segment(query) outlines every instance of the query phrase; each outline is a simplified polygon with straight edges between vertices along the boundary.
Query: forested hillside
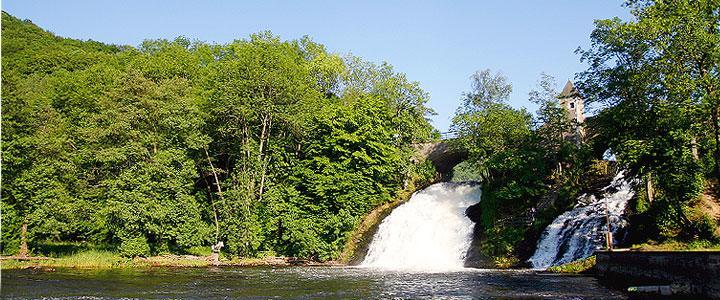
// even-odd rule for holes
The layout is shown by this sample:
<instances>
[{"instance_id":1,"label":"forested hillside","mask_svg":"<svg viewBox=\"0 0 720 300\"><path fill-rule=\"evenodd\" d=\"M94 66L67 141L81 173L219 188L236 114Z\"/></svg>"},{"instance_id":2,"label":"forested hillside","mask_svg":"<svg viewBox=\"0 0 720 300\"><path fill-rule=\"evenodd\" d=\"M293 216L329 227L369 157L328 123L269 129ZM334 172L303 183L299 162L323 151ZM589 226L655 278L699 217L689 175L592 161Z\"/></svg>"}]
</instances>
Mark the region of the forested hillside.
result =
<instances>
[{"instance_id":1,"label":"forested hillside","mask_svg":"<svg viewBox=\"0 0 720 300\"><path fill-rule=\"evenodd\" d=\"M227 254L238 256L283 255L328 260L336 257L348 235L363 215L377 205L390 201L419 167L410 163L411 144L436 135L426 118L432 111L425 106L428 94L388 64L374 64L353 56L338 56L308 38L286 41L266 31L226 44L211 44L180 38L173 40L147 40L136 48L61 38L3 12L2 24L2 253L18 253L25 232L30 251L48 243L81 242L107 246L126 256L144 256L161 253L185 253L189 249L224 241Z\"/></svg>"}]
</instances>

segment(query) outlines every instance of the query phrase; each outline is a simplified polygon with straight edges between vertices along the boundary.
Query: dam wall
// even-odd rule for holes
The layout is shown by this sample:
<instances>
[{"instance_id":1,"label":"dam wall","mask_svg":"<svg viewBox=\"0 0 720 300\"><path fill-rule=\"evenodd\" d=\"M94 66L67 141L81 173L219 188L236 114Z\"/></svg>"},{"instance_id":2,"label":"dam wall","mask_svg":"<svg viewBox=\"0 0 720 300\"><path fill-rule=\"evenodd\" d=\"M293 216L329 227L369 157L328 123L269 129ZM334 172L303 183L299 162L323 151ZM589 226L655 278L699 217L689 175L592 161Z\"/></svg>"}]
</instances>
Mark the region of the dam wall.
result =
<instances>
[{"instance_id":1,"label":"dam wall","mask_svg":"<svg viewBox=\"0 0 720 300\"><path fill-rule=\"evenodd\" d=\"M596 254L596 271L598 276L607 283L625 289L631 286L668 286L673 295L679 295L699 297L713 299L720 299L720 251L599 251Z\"/></svg>"}]
</instances>

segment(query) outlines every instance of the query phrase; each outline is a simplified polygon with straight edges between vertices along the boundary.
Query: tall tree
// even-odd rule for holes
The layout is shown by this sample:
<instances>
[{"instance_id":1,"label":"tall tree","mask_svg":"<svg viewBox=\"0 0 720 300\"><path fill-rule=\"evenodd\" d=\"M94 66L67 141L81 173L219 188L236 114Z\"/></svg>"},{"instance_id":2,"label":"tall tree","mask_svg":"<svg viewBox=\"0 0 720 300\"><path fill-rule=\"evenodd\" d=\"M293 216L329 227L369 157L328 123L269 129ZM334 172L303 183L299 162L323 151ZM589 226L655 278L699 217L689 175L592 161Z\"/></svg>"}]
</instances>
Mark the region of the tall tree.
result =
<instances>
[{"instance_id":1,"label":"tall tree","mask_svg":"<svg viewBox=\"0 0 720 300\"><path fill-rule=\"evenodd\" d=\"M506 77L499 73L494 74L488 69L476 72L471 78L472 90L464 94L461 105L453 118L452 130L457 131L460 137L457 142L459 147L469 150L472 158L481 162L488 160L494 155L513 148L531 133L531 115L523 109L518 111L507 104L512 88Z\"/></svg>"},{"instance_id":2,"label":"tall tree","mask_svg":"<svg viewBox=\"0 0 720 300\"><path fill-rule=\"evenodd\" d=\"M636 20L624 21L619 19L599 20L592 35L592 48L580 51L582 59L589 63L589 69L580 74L581 81L579 85L590 102L606 105L594 122L599 131L611 135L605 138L622 163L632 172L645 175L646 180L656 178L669 212L682 228L692 231L684 206L702 190L704 170L710 170L714 177L720 175L720 152L718 136L718 96L716 91L720 85L718 67L720 48L720 2L712 0L704 1L673 0L669 1L627 1Z\"/></svg>"}]
</instances>

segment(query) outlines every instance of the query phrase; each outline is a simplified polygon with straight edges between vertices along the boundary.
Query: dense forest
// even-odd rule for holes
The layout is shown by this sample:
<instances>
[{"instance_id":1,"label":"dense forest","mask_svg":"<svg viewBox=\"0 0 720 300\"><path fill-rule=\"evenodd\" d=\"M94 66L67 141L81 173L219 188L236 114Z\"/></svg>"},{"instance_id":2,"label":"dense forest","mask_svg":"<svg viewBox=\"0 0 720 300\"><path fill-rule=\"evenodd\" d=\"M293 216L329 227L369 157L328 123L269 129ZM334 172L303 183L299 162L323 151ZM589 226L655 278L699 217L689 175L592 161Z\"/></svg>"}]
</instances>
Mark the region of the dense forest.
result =
<instances>
[{"instance_id":1,"label":"dense forest","mask_svg":"<svg viewBox=\"0 0 720 300\"><path fill-rule=\"evenodd\" d=\"M336 258L350 232L371 208L392 200L411 178L434 176L432 166L411 164L412 144L438 136L426 119L432 112L426 105L428 93L387 64L374 64L353 56L338 56L307 37L287 42L266 31L226 44L211 44L185 39L144 41L139 47L121 46L63 38L2 12L2 253L19 253L26 243L32 253L51 243L85 243L107 247L127 257L171 253L188 253L224 240L224 253L233 256L285 255L324 260Z\"/></svg>"},{"instance_id":2,"label":"dense forest","mask_svg":"<svg viewBox=\"0 0 720 300\"><path fill-rule=\"evenodd\" d=\"M551 76L542 75L535 90L530 93L529 100L540 107L535 114L508 105L512 85L504 75L487 70L479 71L472 76L472 90L466 93L453 121L453 127L460 134L454 146L469 152L469 160L460 166L462 174L475 174L484 182L483 198L475 212L476 221L481 226L482 252L495 258L498 265L516 264L530 255L543 228L556 216L574 205L579 194L588 190L611 170L618 168L639 180L637 197L630 212L632 229L627 243L688 243L700 248L720 244L718 222L704 205L718 199L717 179L720 175L720 71L720 1L628 1L626 5L634 15L632 20L609 19L596 21L589 49L577 49L581 59L589 68L577 75L578 92L594 110L594 115L581 125L567 118L565 108L560 106L555 81ZM538 217L530 226L518 226L510 221L524 216L535 211ZM617 158L617 166L613 167L602 156L609 150ZM572 138L581 126L581 139Z\"/></svg>"}]
</instances>

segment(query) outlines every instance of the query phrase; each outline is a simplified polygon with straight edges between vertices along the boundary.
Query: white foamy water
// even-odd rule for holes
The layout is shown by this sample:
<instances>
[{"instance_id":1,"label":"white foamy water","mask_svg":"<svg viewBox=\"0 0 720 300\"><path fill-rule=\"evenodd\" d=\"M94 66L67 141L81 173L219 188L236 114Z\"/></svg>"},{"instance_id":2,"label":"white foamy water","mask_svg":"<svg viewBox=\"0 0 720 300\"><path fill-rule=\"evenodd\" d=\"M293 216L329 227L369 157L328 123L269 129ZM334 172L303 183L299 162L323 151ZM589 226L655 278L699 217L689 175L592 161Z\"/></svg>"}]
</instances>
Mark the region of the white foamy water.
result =
<instances>
[{"instance_id":1,"label":"white foamy water","mask_svg":"<svg viewBox=\"0 0 720 300\"><path fill-rule=\"evenodd\" d=\"M438 183L415 193L408 202L398 207L387 217L383 220L374 237L366 257L360 266L367 267L394 270L445 271L463 268L465 256L472 240L473 222L465 216L465 211L469 206L479 202L481 193L480 186L473 184L451 183Z\"/></svg>"},{"instance_id":2,"label":"white foamy water","mask_svg":"<svg viewBox=\"0 0 720 300\"><path fill-rule=\"evenodd\" d=\"M609 186L603 188L604 196L598 200L595 196L584 195L580 197L580 203L570 210L557 217L552 223L545 228L538 243L535 253L528 261L537 269L545 269L549 267L566 263L591 256L595 250L605 246L605 233L607 229L606 216L606 200L610 218L611 230L613 234L613 241L617 241L621 238L618 234L620 230L625 228L628 224L624 214L628 202L635 194L633 187L633 180L626 179L623 172L619 172L613 179Z\"/></svg>"}]
</instances>

